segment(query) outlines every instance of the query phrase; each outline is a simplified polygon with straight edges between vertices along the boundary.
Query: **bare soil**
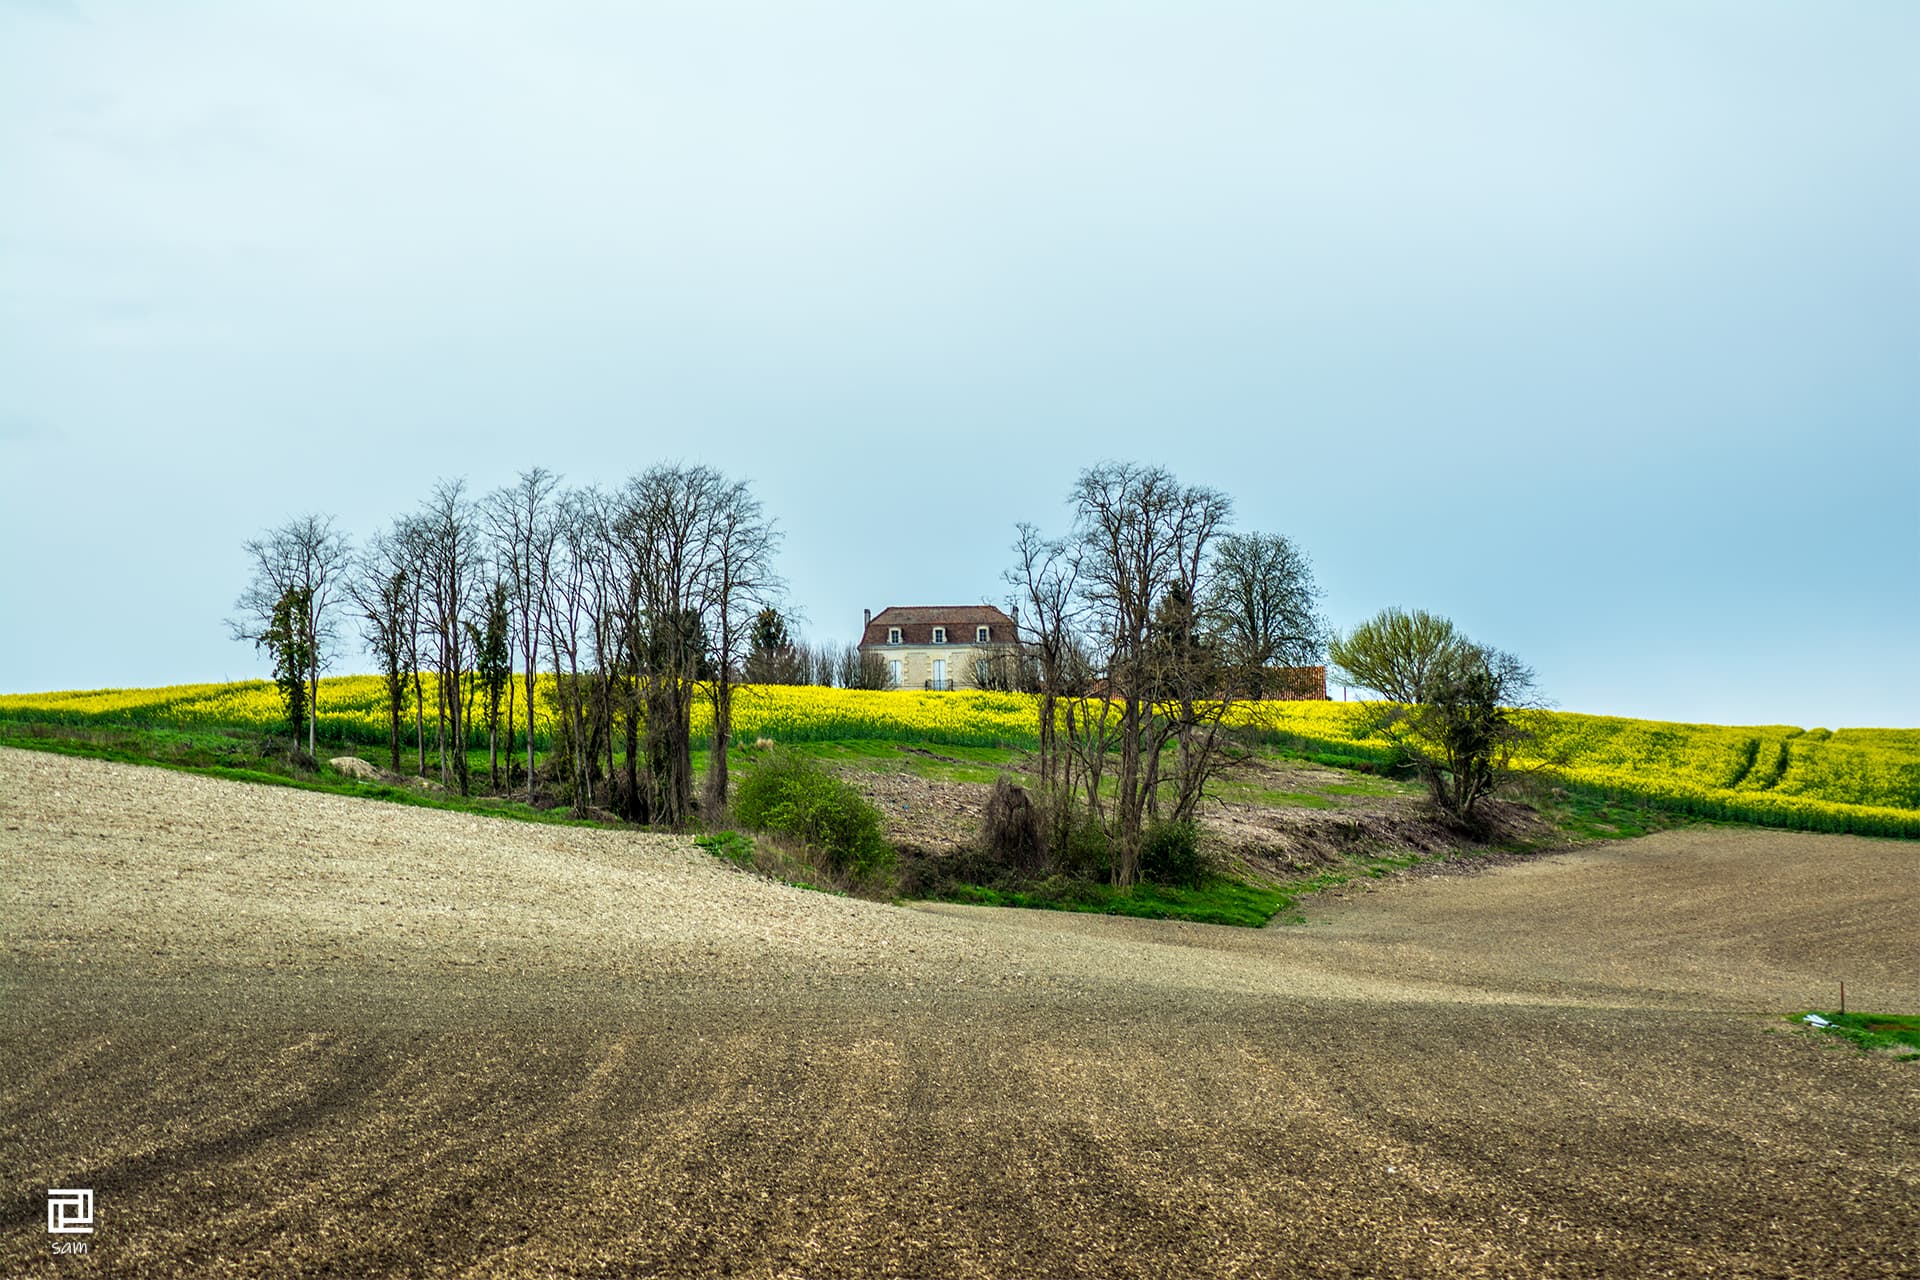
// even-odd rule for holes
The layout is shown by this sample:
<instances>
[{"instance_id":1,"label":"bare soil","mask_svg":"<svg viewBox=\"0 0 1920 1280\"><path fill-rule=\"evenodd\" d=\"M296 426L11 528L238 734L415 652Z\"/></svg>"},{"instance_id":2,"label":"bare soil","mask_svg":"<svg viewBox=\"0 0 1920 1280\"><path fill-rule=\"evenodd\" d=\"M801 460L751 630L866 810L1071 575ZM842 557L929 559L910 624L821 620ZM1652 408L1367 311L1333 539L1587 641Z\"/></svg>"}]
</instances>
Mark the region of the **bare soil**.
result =
<instances>
[{"instance_id":1,"label":"bare soil","mask_svg":"<svg viewBox=\"0 0 1920 1280\"><path fill-rule=\"evenodd\" d=\"M137 1276L1383 1276L1912 1276L1920 1223L1920 1069L1786 1027L1781 1012L1831 1004L1842 977L1855 1007L1920 1011L1920 848L1895 841L1697 828L1462 876L1408 877L1312 905L1307 926L1259 931L1008 910L896 907L805 892L743 874L672 837L512 823L45 755L0 752L0 1274ZM87 1255L54 1255L44 1222L47 1187L93 1187L99 1214Z\"/></svg>"},{"instance_id":2,"label":"bare soil","mask_svg":"<svg viewBox=\"0 0 1920 1280\"><path fill-rule=\"evenodd\" d=\"M927 778L909 772L858 769L839 771L881 812L887 839L900 849L936 856L946 856L977 846L980 824L991 785L972 782Z\"/></svg>"}]
</instances>

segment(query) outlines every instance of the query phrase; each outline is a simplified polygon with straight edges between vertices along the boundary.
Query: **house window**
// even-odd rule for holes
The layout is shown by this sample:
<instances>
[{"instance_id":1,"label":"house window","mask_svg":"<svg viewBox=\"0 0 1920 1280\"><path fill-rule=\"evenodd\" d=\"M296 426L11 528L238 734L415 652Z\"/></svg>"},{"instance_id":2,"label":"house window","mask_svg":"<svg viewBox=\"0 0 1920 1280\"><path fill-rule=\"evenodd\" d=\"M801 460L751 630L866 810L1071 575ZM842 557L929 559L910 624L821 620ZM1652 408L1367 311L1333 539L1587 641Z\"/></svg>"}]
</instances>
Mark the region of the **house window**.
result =
<instances>
[{"instance_id":1,"label":"house window","mask_svg":"<svg viewBox=\"0 0 1920 1280\"><path fill-rule=\"evenodd\" d=\"M983 644L989 642L990 638L989 628L986 626L979 626L976 630L976 641Z\"/></svg>"},{"instance_id":2,"label":"house window","mask_svg":"<svg viewBox=\"0 0 1920 1280\"><path fill-rule=\"evenodd\" d=\"M897 644L901 643L901 632L900 628L889 628L888 637L888 644Z\"/></svg>"},{"instance_id":3,"label":"house window","mask_svg":"<svg viewBox=\"0 0 1920 1280\"><path fill-rule=\"evenodd\" d=\"M938 626L933 628L932 639L932 643L937 644L945 644L947 640L946 628Z\"/></svg>"},{"instance_id":4,"label":"house window","mask_svg":"<svg viewBox=\"0 0 1920 1280\"><path fill-rule=\"evenodd\" d=\"M889 688L901 688L902 680L902 664L900 659L891 659L889 663Z\"/></svg>"}]
</instances>

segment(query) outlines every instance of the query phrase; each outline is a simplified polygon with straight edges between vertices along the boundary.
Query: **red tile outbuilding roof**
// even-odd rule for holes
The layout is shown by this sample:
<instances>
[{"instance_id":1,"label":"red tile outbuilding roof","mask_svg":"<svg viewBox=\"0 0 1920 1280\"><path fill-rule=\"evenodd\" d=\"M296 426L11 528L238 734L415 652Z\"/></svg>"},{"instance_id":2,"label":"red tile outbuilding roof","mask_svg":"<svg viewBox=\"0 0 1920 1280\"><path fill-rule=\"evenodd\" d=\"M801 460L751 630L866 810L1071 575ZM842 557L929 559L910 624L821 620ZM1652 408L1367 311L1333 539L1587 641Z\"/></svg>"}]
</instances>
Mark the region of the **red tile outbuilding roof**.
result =
<instances>
[{"instance_id":1,"label":"red tile outbuilding roof","mask_svg":"<svg viewBox=\"0 0 1920 1280\"><path fill-rule=\"evenodd\" d=\"M1265 670L1265 698L1276 700L1327 700L1326 683L1326 669L1324 665L1308 666L1271 666Z\"/></svg>"}]
</instances>

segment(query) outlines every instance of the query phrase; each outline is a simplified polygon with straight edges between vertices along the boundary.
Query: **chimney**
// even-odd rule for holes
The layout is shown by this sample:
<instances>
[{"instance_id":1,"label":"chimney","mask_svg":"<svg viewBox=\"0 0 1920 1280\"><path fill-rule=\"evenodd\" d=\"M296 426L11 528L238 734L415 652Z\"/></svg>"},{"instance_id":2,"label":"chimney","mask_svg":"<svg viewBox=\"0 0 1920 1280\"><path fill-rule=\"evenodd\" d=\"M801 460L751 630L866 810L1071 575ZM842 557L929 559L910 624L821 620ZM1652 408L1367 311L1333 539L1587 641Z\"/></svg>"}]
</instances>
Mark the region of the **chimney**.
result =
<instances>
[{"instance_id":1,"label":"chimney","mask_svg":"<svg viewBox=\"0 0 1920 1280\"><path fill-rule=\"evenodd\" d=\"M862 641L864 643L866 632L870 627L871 623L872 614L870 609L864 609L863 614L864 618L863 622Z\"/></svg>"}]
</instances>

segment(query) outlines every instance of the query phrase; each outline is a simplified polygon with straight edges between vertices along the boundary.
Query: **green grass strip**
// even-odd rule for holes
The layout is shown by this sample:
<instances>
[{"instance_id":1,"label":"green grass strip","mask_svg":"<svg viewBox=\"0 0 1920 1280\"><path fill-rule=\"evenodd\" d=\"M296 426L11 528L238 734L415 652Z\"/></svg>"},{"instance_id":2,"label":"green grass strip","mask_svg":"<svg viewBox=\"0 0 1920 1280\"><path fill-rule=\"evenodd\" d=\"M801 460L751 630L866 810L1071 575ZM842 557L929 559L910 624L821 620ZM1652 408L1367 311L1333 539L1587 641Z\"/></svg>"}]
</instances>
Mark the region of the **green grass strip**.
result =
<instances>
[{"instance_id":1,"label":"green grass strip","mask_svg":"<svg viewBox=\"0 0 1920 1280\"><path fill-rule=\"evenodd\" d=\"M0 746L149 767L224 780L288 788L538 824L595 827L605 824L571 818L558 811L543 811L516 802L423 792L401 786L363 781L331 773L306 777L248 767L190 762L143 751L124 742L102 743L82 739L22 736L0 733Z\"/></svg>"},{"instance_id":2,"label":"green grass strip","mask_svg":"<svg viewBox=\"0 0 1920 1280\"><path fill-rule=\"evenodd\" d=\"M1893 1051L1900 1061L1920 1061L1920 1016L1852 1012L1843 1014L1836 1011L1805 1011L1791 1018L1796 1025L1849 1041L1864 1051ZM1826 1019L1829 1025L1821 1028L1803 1020L1810 1014Z\"/></svg>"}]
</instances>

